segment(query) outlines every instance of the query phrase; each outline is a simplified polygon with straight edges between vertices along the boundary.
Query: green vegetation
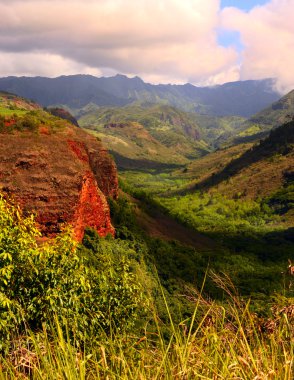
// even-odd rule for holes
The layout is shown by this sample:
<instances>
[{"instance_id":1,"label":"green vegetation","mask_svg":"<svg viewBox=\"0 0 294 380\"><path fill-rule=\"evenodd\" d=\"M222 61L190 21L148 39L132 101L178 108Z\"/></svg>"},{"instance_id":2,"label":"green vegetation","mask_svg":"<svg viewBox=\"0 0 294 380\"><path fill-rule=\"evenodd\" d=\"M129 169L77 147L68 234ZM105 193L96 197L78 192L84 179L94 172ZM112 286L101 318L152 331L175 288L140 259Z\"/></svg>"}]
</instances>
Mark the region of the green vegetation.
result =
<instances>
[{"instance_id":1,"label":"green vegetation","mask_svg":"<svg viewBox=\"0 0 294 380\"><path fill-rule=\"evenodd\" d=\"M27 111L11 110L12 112L10 116L7 114L2 114L0 109L0 133L28 132L40 132L40 127L42 133L42 126L47 133L54 133L55 131L64 129L72 124L67 121L54 116L45 111L40 109L41 110L31 110Z\"/></svg>"},{"instance_id":2,"label":"green vegetation","mask_svg":"<svg viewBox=\"0 0 294 380\"><path fill-rule=\"evenodd\" d=\"M230 142L233 143L251 141L257 141L261 138L268 136L271 130L280 126L293 120L294 112L294 91L291 91L279 100L256 114L252 116L247 120L240 126L238 134L231 134Z\"/></svg>"},{"instance_id":3,"label":"green vegetation","mask_svg":"<svg viewBox=\"0 0 294 380\"><path fill-rule=\"evenodd\" d=\"M80 125L98 136L114 155L119 168L126 169L134 168L139 169L151 167L157 168L156 163L175 164L184 164L203 156L217 148L227 145L227 139L231 136L238 136L240 132L243 137L243 133L245 118L238 116L226 116L220 117L204 115L193 112L185 112L163 103L135 102L123 107L102 107L88 106L76 113L79 120ZM147 165L144 160L153 161L153 165ZM249 136L254 132L250 131Z\"/></svg>"},{"instance_id":4,"label":"green vegetation","mask_svg":"<svg viewBox=\"0 0 294 380\"><path fill-rule=\"evenodd\" d=\"M51 325L56 334L49 340L46 328L38 334L34 333L14 343L12 353L2 361L0 372L2 378L46 379L58 378L63 379L132 379L136 380L197 378L212 379L224 378L229 380L237 379L267 378L291 380L293 375L293 345L290 338L293 333L290 316L291 306L277 309L272 320L262 323L237 297L225 308L198 295L192 297L195 307L190 326L186 326L188 321L177 324L171 319L165 327L169 332L169 339L164 339L162 328L158 327L156 333L148 335L148 326L142 335L106 337L98 342L90 342L86 347L78 348L64 333L66 325L56 322ZM267 332L261 331L268 325Z\"/></svg>"},{"instance_id":5,"label":"green vegetation","mask_svg":"<svg viewBox=\"0 0 294 380\"><path fill-rule=\"evenodd\" d=\"M126 170L120 172L120 178L125 182L129 183L131 187L126 190L133 193L133 192L137 193L141 190L148 192L148 194L156 194L179 190L181 188L190 183L189 179L182 178L181 176L175 176L173 173L173 169L169 168L165 170L160 170L152 169L144 171L134 170L130 171ZM182 168L181 171L186 170ZM122 182L121 184L123 187L124 185Z\"/></svg>"},{"instance_id":6,"label":"green vegetation","mask_svg":"<svg viewBox=\"0 0 294 380\"><path fill-rule=\"evenodd\" d=\"M196 192L189 195L179 197L157 198L158 201L169 210L171 210L171 214L185 224L189 225L195 229L202 232L217 233L234 232L242 230L258 231L260 227L264 227L268 223L273 221L271 210L258 202L247 200L229 199L219 194L212 194Z\"/></svg>"},{"instance_id":7,"label":"green vegetation","mask_svg":"<svg viewBox=\"0 0 294 380\"><path fill-rule=\"evenodd\" d=\"M75 243L69 226L54 239L43 241L32 216L24 216L19 209L0 196L0 352L1 356L0 379L20 378L45 379L59 378L80 379L181 379L185 378L224 379L293 379L293 281L287 270L287 260L293 258L293 228L285 224L293 210L293 171L283 165L283 184L278 181L275 191L262 198L248 197L246 186L229 197L222 194L214 184L230 187L235 174L240 174L253 164L266 162L268 166L278 163L290 162L293 148L292 122L271 133L270 137L248 151L246 145L214 153L212 162L208 156L187 166L175 165L166 161L166 155L175 143L175 133L180 133L180 139L194 136L198 128L188 128L177 111L160 105L137 114L141 124L131 119L117 124L116 116L104 109L103 118L109 118L107 128L94 126L92 133L98 134L105 129L110 131L107 137L117 141L119 135L113 129L120 130L119 139L145 149L145 142L161 147L162 158L145 170L126 170L121 173L121 188L126 193L117 200L109 200L117 237L100 238L95 231L88 229L81 244ZM35 132L50 133L68 126L67 122L40 110L30 110L25 114L0 117L0 127L3 133ZM137 165L142 164L142 150L138 150ZM223 119L224 134L231 128Z\"/></svg>"},{"instance_id":8,"label":"green vegetation","mask_svg":"<svg viewBox=\"0 0 294 380\"><path fill-rule=\"evenodd\" d=\"M199 192L183 196L169 196L165 194L156 197L151 193L147 194L142 190L133 190L132 195L145 201L145 210L152 215L154 209L159 208L166 213L191 229L189 233L200 232L213 239L216 243L214 249L205 245L200 249L195 250L181 247L175 243L173 249L169 243L158 242L154 247L153 256L158 259L159 273L177 283L178 279L198 284L209 262L209 267L219 273L224 272L228 274L242 295L252 297L257 308L266 306L266 298L276 292L285 293L285 279L281 273L285 271L287 259L293 257L293 244L291 238L291 233L279 226L279 217L267 203L240 199L228 199L218 194L207 194ZM220 297L208 279L205 290L215 298ZM127 191L132 191L130 185L124 187Z\"/></svg>"},{"instance_id":9,"label":"green vegetation","mask_svg":"<svg viewBox=\"0 0 294 380\"><path fill-rule=\"evenodd\" d=\"M142 202L149 216L157 209L191 229L189 234L201 233L211 238L216 244L212 253L209 247L198 250L197 255L183 250L184 266L191 268L191 272L204 274L203 262L208 263L213 270L229 274L241 295L252 297L257 308L265 306L265 295L269 296L277 292L281 294L286 292L283 274L288 259L293 259L293 202L293 172L290 167L293 157L293 121L271 132L269 137L255 146L244 146L232 148L227 151L219 151L193 162L185 169L159 171L125 171L121 173L124 189ZM168 267L167 273L174 273L173 265L161 259L159 267ZM208 281L206 289L214 298L218 297ZM191 281L191 276L183 271L180 278L184 281ZM263 197L258 197L262 178L267 182L262 185ZM182 261L165 248L174 261L178 263ZM275 182L271 181L279 172L283 173ZM231 196L223 195L227 193Z\"/></svg>"},{"instance_id":10,"label":"green vegetation","mask_svg":"<svg viewBox=\"0 0 294 380\"><path fill-rule=\"evenodd\" d=\"M143 379L222 378L231 379L269 376L274 379L291 379L293 374L293 299L280 296L267 299L267 307L274 305L267 318L252 312L250 303L241 298L228 277L205 271L193 287L173 281L168 283L163 274L159 274L165 286L159 286L152 262L170 274L172 272L164 265L168 262L178 266L177 271L181 270L181 262L168 257L172 247L175 253L180 249L173 243L162 243L148 239L138 228L130 203L124 198L112 204L113 218L117 226L118 238L109 237L102 239L93 231L88 230L81 246L76 246L68 230L50 242L41 243L32 217L23 217L20 210L1 198L0 207L1 321L1 359L0 376L4 379L24 378L43 379L61 378L80 379L104 378L113 379ZM206 296L205 285L209 281L224 296L213 301ZM157 262L154 253L155 247L160 254ZM182 250L183 256L187 258L188 247L186 253Z\"/></svg>"},{"instance_id":11,"label":"green vegetation","mask_svg":"<svg viewBox=\"0 0 294 380\"><path fill-rule=\"evenodd\" d=\"M38 115L36 111L21 111L18 113L14 113L12 114L10 119L6 119L6 117L1 115L0 116L0 132L3 133L11 133L14 131L37 131L38 125L39 125L39 121L37 115Z\"/></svg>"},{"instance_id":12,"label":"green vegetation","mask_svg":"<svg viewBox=\"0 0 294 380\"><path fill-rule=\"evenodd\" d=\"M32 101L27 100L18 96L0 91L0 133L29 132L53 133L57 130L63 129L72 125L69 123L75 120L69 120L72 116L61 110L62 116L68 117L65 120L59 117L57 117L43 109Z\"/></svg>"},{"instance_id":13,"label":"green vegetation","mask_svg":"<svg viewBox=\"0 0 294 380\"><path fill-rule=\"evenodd\" d=\"M195 119L194 114L186 113L175 108L164 104L140 103L136 103L119 108L117 107L108 108L104 107L92 109L87 108L79 114L79 122L81 126L91 130L95 130L108 148L124 157L132 159L147 159L159 162L168 163L187 163L189 159L201 156L210 150L209 145L202 139L202 131ZM122 164L121 160L117 163Z\"/></svg>"},{"instance_id":14,"label":"green vegetation","mask_svg":"<svg viewBox=\"0 0 294 380\"><path fill-rule=\"evenodd\" d=\"M252 126L241 132L236 136L238 137L242 137L251 136L260 133L262 131L262 127L258 125L252 125Z\"/></svg>"},{"instance_id":15,"label":"green vegetation","mask_svg":"<svg viewBox=\"0 0 294 380\"><path fill-rule=\"evenodd\" d=\"M229 273L240 292L245 295L250 295L257 300L264 299L265 294L269 295L275 292L283 293L282 275L288 258L293 259L293 230L291 226L293 206L293 174L291 170L285 171L285 163L290 164L292 158L293 123L289 123L272 132L269 138L261 142L258 146L252 147L238 158L238 147L226 155L220 151L212 154L212 161L205 157L188 166L186 170L169 171L152 173L140 172L122 172L121 176L126 183L125 189L137 198L141 199L148 205L152 204L191 229L191 231L200 232L212 238L217 244L213 254L204 255L205 259L215 270ZM271 173L276 174L275 170L282 171L287 184L282 188L282 179L276 183L271 195L261 198L257 198L256 193L252 192L252 198L248 197L246 183L238 187L233 182L236 172L240 177L239 181L244 180L241 173L255 163L260 163L257 179L253 177L254 171L248 179L248 184L253 185L253 181L259 180L260 176L267 178ZM283 160L275 161L274 157L278 154L287 157L287 161ZM213 185L220 183L223 189L221 195ZM197 190L204 183L208 192ZM271 183L262 185L264 193ZM222 157L228 165L219 165ZM234 195L230 197L225 196L226 190ZM198 174L198 180L192 178ZM191 268L197 269L190 263ZM234 185L236 190L230 189ZM276 165L272 170L271 165Z\"/></svg>"},{"instance_id":16,"label":"green vegetation","mask_svg":"<svg viewBox=\"0 0 294 380\"><path fill-rule=\"evenodd\" d=\"M26 114L28 111L39 108L37 104L31 101L29 101L21 97L16 96L16 95L0 91L0 115L7 116L11 116L15 115L20 116Z\"/></svg>"},{"instance_id":17,"label":"green vegetation","mask_svg":"<svg viewBox=\"0 0 294 380\"><path fill-rule=\"evenodd\" d=\"M228 136L237 134L239 130L242 126L246 119L242 117L238 116L226 116L220 117L204 115L200 115L195 113L193 117L196 122L201 128L202 135L204 140L205 141L214 148L219 147L226 143Z\"/></svg>"},{"instance_id":18,"label":"green vegetation","mask_svg":"<svg viewBox=\"0 0 294 380\"><path fill-rule=\"evenodd\" d=\"M67 333L78 341L84 336L86 331L94 338L102 328L103 332L126 330L133 325L139 312L143 307L143 295L135 273L131 268L134 251L124 242L117 241L111 242L106 239L100 241L97 236L88 235L85 239L83 249L78 249L69 231L65 231L54 240L43 244L37 243L40 236L32 216L24 218L19 208L15 208L0 197L0 268L1 272L0 295L1 324L0 329L0 350L9 350L9 343L19 334L24 334L27 328L38 330L47 325L54 316L61 320L67 319Z\"/></svg>"},{"instance_id":19,"label":"green vegetation","mask_svg":"<svg viewBox=\"0 0 294 380\"><path fill-rule=\"evenodd\" d=\"M86 129L92 134L98 137L114 156L119 167L124 168L133 167L138 168L148 166L156 168L162 165L181 165L188 162L187 158L186 158L152 138L150 134L139 124L138 124L132 122L124 124L120 124L114 127L101 132L90 129Z\"/></svg>"},{"instance_id":20,"label":"green vegetation","mask_svg":"<svg viewBox=\"0 0 294 380\"><path fill-rule=\"evenodd\" d=\"M10 116L10 117L15 115L19 116L24 115L29 111L26 110L19 110L13 109L15 108L10 109L6 107L4 107L0 105L0 115L5 116Z\"/></svg>"}]
</instances>

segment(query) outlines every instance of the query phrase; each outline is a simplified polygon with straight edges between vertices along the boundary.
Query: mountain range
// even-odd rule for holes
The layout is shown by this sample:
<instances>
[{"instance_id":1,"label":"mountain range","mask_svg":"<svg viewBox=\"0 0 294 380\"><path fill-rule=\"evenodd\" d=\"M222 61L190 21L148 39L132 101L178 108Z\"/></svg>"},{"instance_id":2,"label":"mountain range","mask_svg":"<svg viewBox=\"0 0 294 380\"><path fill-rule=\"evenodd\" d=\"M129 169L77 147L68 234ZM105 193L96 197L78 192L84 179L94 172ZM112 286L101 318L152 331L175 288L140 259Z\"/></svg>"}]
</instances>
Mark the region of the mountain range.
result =
<instances>
[{"instance_id":1,"label":"mountain range","mask_svg":"<svg viewBox=\"0 0 294 380\"><path fill-rule=\"evenodd\" d=\"M84 128L97 137L101 139L113 155L120 168L158 167L158 165L183 165L216 149L241 143L254 142L269 135L270 130L290 120L294 114L294 91L282 97L274 89L274 81L270 79L256 81L234 82L212 87L197 87L190 84L180 85L154 85L143 82L139 77L129 78L123 75L107 78L98 78L88 75L74 75L55 78L29 77L14 77L0 78L0 88L31 99L48 108L50 112L57 116L63 117ZM75 116L70 116L69 111Z\"/></svg>"},{"instance_id":2,"label":"mountain range","mask_svg":"<svg viewBox=\"0 0 294 380\"><path fill-rule=\"evenodd\" d=\"M156 85L146 83L138 77L130 78L123 75L117 75L113 77L103 77L99 78L88 75L73 75L54 78L36 77L12 77L0 78L0 89L34 100L44 106L62 105L74 110L82 108L90 104L98 106L123 106L136 101L167 104L185 111L214 116L224 116L233 115L242 116L247 118L279 99L281 95L274 89L274 83L273 79L243 81L228 83L211 87L198 87L188 83L183 85L160 84Z\"/></svg>"}]
</instances>

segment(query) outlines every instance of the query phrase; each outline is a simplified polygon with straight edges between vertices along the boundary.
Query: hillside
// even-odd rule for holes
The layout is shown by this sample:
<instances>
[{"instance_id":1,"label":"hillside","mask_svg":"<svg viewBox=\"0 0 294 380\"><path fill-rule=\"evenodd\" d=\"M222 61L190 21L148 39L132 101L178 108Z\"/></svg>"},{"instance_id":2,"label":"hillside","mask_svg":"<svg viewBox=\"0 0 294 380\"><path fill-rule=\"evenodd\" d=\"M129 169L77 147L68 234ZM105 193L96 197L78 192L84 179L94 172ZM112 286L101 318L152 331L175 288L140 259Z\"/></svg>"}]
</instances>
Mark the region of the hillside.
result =
<instances>
[{"instance_id":1,"label":"hillside","mask_svg":"<svg viewBox=\"0 0 294 380\"><path fill-rule=\"evenodd\" d=\"M277 101L272 104L272 105L261 111L255 115L249 118L248 122L254 124L264 126L262 127L268 126L268 128L276 127L281 125L291 120L294 116L294 90L293 90Z\"/></svg>"},{"instance_id":2,"label":"hillside","mask_svg":"<svg viewBox=\"0 0 294 380\"><path fill-rule=\"evenodd\" d=\"M41 108L38 104L34 102L7 92L0 91L0 112L2 116L9 116L13 114L22 114L27 112L25 111L28 111L37 110Z\"/></svg>"},{"instance_id":3,"label":"hillside","mask_svg":"<svg viewBox=\"0 0 294 380\"><path fill-rule=\"evenodd\" d=\"M53 115L63 119L67 120L71 123L78 127L79 127L79 125L76 119L71 113L66 110L62 108L55 107L51 107L53 108L49 108L45 110Z\"/></svg>"},{"instance_id":4,"label":"hillside","mask_svg":"<svg viewBox=\"0 0 294 380\"><path fill-rule=\"evenodd\" d=\"M187 163L189 159L196 158L210 151L208 144L203 141L201 137L202 133L201 129L194 120L192 115L166 105L144 104L134 104L124 107L108 108L104 107L90 111L86 110L82 111L82 115L79 119L79 124L83 127L95 131L104 144L116 155L118 165L124 167L123 159L144 160L165 163L181 164Z\"/></svg>"},{"instance_id":5,"label":"hillside","mask_svg":"<svg viewBox=\"0 0 294 380\"><path fill-rule=\"evenodd\" d=\"M147 102L136 102L132 104L122 107L98 107L94 105L88 105L76 113L76 116L79 120L82 126L88 126L90 125L101 126L110 122L120 122L133 121L138 122L144 126L152 135L156 139L168 146L172 145L177 149L177 144L184 144L180 152L186 156L197 157L197 150L201 152L205 147L202 142L204 141L209 145L213 145L221 136L225 136L230 133L234 133L244 122L245 118L237 116L231 116L217 117L188 112L186 112L174 107L162 104L158 104Z\"/></svg>"},{"instance_id":6,"label":"hillside","mask_svg":"<svg viewBox=\"0 0 294 380\"><path fill-rule=\"evenodd\" d=\"M30 102L15 97L5 107L6 95L1 95L0 100L2 107L0 114L0 187L1 192L12 198L21 205L25 213L35 212L38 223L44 236L51 236L60 232L64 224L69 223L73 225L77 239L81 240L84 233L85 226L90 226L96 229L103 236L114 231L110 219L109 208L106 197L116 197L118 185L116 167L105 149L100 142L66 120L55 117ZM9 112L5 112L8 105Z\"/></svg>"},{"instance_id":7,"label":"hillside","mask_svg":"<svg viewBox=\"0 0 294 380\"><path fill-rule=\"evenodd\" d=\"M279 126L292 120L294 116L294 90L293 90L269 106L249 118L249 119L238 125L236 131L231 131L226 135L220 136L219 144L227 145L230 144L236 144L244 142L255 142L269 135L270 130Z\"/></svg>"},{"instance_id":8,"label":"hillside","mask_svg":"<svg viewBox=\"0 0 294 380\"><path fill-rule=\"evenodd\" d=\"M98 137L103 143L115 158L118 167L122 169L139 167L140 168L155 168L161 165L182 165L189 161L172 149L170 149L152 137L146 129L141 124L134 122L114 123L107 124L100 130L96 131L95 127L89 127L87 131Z\"/></svg>"},{"instance_id":9,"label":"hillside","mask_svg":"<svg viewBox=\"0 0 294 380\"><path fill-rule=\"evenodd\" d=\"M293 172L294 164L294 122L292 121L271 131L268 137L250 149L244 152L240 157L233 160L220 171L207 179L199 183L199 187L206 188L217 187L217 190L232 196L234 192L250 197L265 196L278 189L284 185L287 176Z\"/></svg>"},{"instance_id":10,"label":"hillside","mask_svg":"<svg viewBox=\"0 0 294 380\"><path fill-rule=\"evenodd\" d=\"M198 183L202 182L211 177L225 168L229 164L234 160L238 158L245 152L252 147L251 143L235 145L231 147L223 149L219 149L198 159L194 160L187 165L185 169L181 169L174 171L173 175L177 178L181 178L183 180L189 181L189 186L192 187L194 183Z\"/></svg>"},{"instance_id":11,"label":"hillside","mask_svg":"<svg viewBox=\"0 0 294 380\"><path fill-rule=\"evenodd\" d=\"M122 75L106 78L99 78L88 75L75 75L71 76L63 76L56 78L32 77L12 77L0 78L0 90L5 90L36 101L44 106L66 106L72 109L79 109L91 104L102 106L123 106L138 101L157 103L162 102L186 111L215 116L229 116L233 115L249 117L278 99L280 95L274 90L272 80L249 81L228 83L212 87L197 87L190 84L180 85L154 85L143 82L139 77L129 78Z\"/></svg>"}]
</instances>

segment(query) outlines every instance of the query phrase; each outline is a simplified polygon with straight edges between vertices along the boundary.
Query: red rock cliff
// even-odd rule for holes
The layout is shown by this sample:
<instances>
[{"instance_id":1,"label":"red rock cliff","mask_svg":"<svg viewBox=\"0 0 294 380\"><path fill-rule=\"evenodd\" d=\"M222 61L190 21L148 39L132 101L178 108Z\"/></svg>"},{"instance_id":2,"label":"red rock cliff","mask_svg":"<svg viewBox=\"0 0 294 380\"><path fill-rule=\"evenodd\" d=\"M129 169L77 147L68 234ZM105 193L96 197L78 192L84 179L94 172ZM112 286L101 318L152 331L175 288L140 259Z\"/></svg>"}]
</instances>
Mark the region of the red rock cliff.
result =
<instances>
[{"instance_id":1,"label":"red rock cliff","mask_svg":"<svg viewBox=\"0 0 294 380\"><path fill-rule=\"evenodd\" d=\"M0 133L0 191L10 195L21 205L25 212L35 212L37 221L44 236L53 236L61 230L63 224L69 223L73 225L77 239L81 241L86 225L95 228L100 235L104 236L109 233L114 234L114 229L111 223L107 197L117 198L118 187L117 172L114 163L100 142L79 128L64 121L61 127L57 129L53 126L42 123L37 131L31 132L27 131L8 133Z\"/></svg>"}]
</instances>

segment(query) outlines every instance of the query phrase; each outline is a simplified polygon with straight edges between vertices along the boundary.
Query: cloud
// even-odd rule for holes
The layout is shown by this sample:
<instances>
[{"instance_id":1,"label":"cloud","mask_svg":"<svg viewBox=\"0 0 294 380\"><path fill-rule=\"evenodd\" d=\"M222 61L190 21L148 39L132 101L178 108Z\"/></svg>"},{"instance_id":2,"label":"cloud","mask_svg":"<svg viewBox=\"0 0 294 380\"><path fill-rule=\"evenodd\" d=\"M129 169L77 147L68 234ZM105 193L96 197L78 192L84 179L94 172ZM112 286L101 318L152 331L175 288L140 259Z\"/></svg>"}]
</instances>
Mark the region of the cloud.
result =
<instances>
[{"instance_id":1,"label":"cloud","mask_svg":"<svg viewBox=\"0 0 294 380\"><path fill-rule=\"evenodd\" d=\"M1 61L1 70L5 76L12 76L16 75L21 76L46 76L49 74L53 77L58 76L62 74L71 75L78 73L83 74L89 74L97 76L102 76L102 71L97 68L97 69L80 64L75 61L68 59L56 54L46 53L27 52L17 53L4 52L0 53Z\"/></svg>"},{"instance_id":2,"label":"cloud","mask_svg":"<svg viewBox=\"0 0 294 380\"><path fill-rule=\"evenodd\" d=\"M189 81L193 83L225 81L238 79L236 68L237 53L233 47L224 47L217 44L217 29L219 25L220 0L132 0L22 0L0 0L1 23L0 28L0 57L1 61L0 72L1 76L11 73L27 75L42 75L53 76L72 73L84 72L104 74L118 72L130 75L137 75L154 82L185 82Z\"/></svg>"},{"instance_id":3,"label":"cloud","mask_svg":"<svg viewBox=\"0 0 294 380\"><path fill-rule=\"evenodd\" d=\"M118 72L130 75L138 75L147 81L155 83L189 83L211 85L242 79L261 79L269 77L278 78L277 85L281 93L294 88L294 22L294 0L271 0L267 4L256 7L246 12L233 7L220 10L220 0L45 0L0 0L0 76L11 75L33 75L56 76L64 74L87 73L95 75L111 75ZM222 46L218 41L218 33L224 29L230 32L236 31L240 34L242 51L234 46Z\"/></svg>"},{"instance_id":4,"label":"cloud","mask_svg":"<svg viewBox=\"0 0 294 380\"><path fill-rule=\"evenodd\" d=\"M222 13L222 24L224 28L239 31L244 49L241 57L240 76L241 79L259 79L268 77L277 78L277 87L282 93L294 89L294 25L293 21L294 17L294 0L272 0L268 4L254 8L248 13L240 11L236 8L226 8Z\"/></svg>"}]
</instances>

